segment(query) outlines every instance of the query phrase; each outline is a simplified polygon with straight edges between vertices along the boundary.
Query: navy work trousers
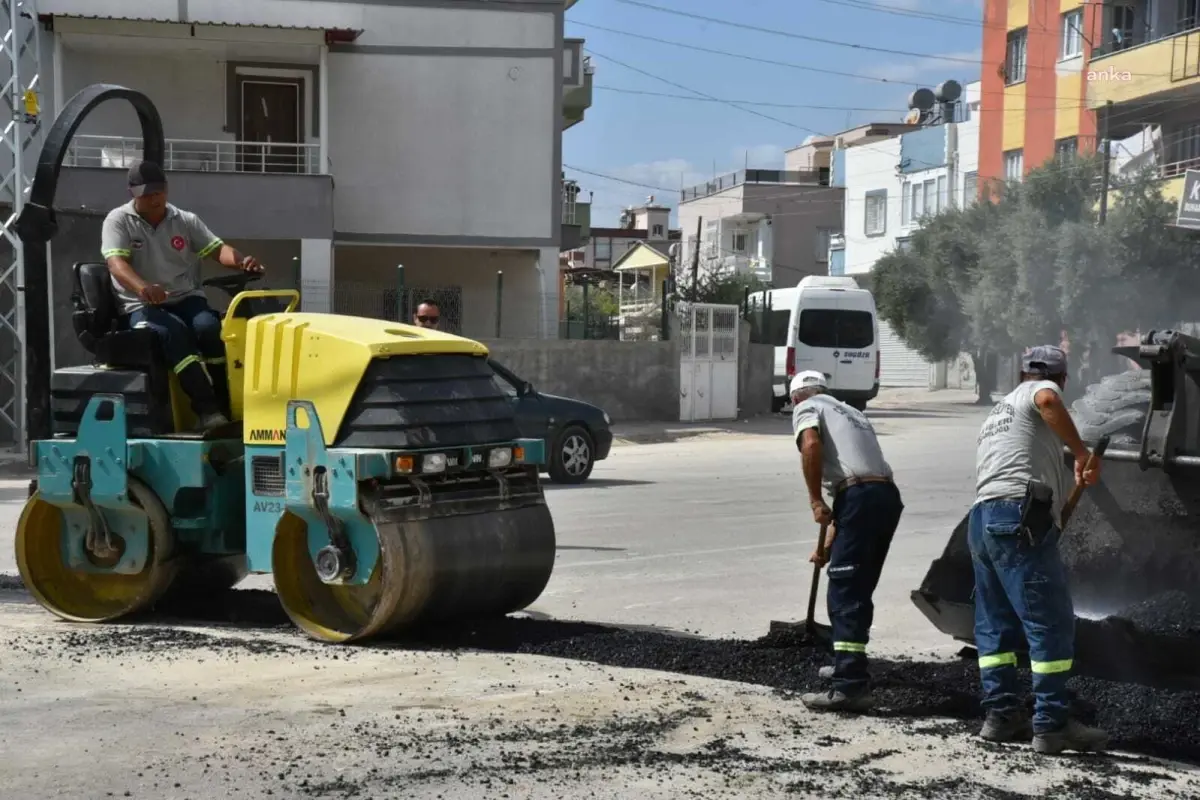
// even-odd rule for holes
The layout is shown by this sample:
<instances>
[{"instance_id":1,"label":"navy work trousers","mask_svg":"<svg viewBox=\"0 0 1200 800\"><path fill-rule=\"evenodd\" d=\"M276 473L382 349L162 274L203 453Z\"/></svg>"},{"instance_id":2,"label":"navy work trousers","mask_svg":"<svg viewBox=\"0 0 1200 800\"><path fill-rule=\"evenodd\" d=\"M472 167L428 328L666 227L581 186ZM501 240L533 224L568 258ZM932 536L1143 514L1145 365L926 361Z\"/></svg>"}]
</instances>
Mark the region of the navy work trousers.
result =
<instances>
[{"instance_id":1,"label":"navy work trousers","mask_svg":"<svg viewBox=\"0 0 1200 800\"><path fill-rule=\"evenodd\" d=\"M891 482L874 482L853 485L838 493L834 500L833 513L836 535L829 556L827 601L834 642L834 668L833 689L849 696L861 694L870 687L866 653L874 610L872 597L877 585L904 507L897 487Z\"/></svg>"},{"instance_id":2,"label":"navy work trousers","mask_svg":"<svg viewBox=\"0 0 1200 800\"><path fill-rule=\"evenodd\" d=\"M130 314L130 327L151 329L158 335L168 364L178 377L181 387L188 395L197 416L218 412L229 413L229 396L224 347L221 337L221 319L202 296L188 296L176 301L156 306L143 306Z\"/></svg>"},{"instance_id":3,"label":"navy work trousers","mask_svg":"<svg viewBox=\"0 0 1200 800\"><path fill-rule=\"evenodd\" d=\"M969 518L969 543L975 574L975 634L982 684L982 704L986 710L1003 713L1020 712L1021 696L1018 690L1017 652L1025 642L1029 649L1035 706L1033 726L1036 733L1058 730L1067 722L1070 702L1066 685L1073 665L1074 615L1065 568L1058 549L1060 530L1055 526L1032 541L1020 524L1022 501L1005 499L978 502L971 510Z\"/></svg>"}]
</instances>

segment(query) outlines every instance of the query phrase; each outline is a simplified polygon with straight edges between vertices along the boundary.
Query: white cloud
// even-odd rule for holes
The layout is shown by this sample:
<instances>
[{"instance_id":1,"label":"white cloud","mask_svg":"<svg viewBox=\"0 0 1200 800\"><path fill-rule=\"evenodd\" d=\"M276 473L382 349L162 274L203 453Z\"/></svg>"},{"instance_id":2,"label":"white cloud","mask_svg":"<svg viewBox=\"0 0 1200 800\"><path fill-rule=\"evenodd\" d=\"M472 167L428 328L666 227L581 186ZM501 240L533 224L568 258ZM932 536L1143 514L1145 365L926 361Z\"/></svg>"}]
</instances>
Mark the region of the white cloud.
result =
<instances>
[{"instance_id":1,"label":"white cloud","mask_svg":"<svg viewBox=\"0 0 1200 800\"><path fill-rule=\"evenodd\" d=\"M737 149L734 153L734 160L740 170L747 166L751 169L783 169L785 147L773 144L763 144Z\"/></svg>"},{"instance_id":2,"label":"white cloud","mask_svg":"<svg viewBox=\"0 0 1200 800\"><path fill-rule=\"evenodd\" d=\"M911 83L926 79L938 78L937 83L941 80L960 76L973 79L978 73L981 62L981 49L940 54L941 58L909 58L901 62L884 62L866 66L860 71L865 75L900 83Z\"/></svg>"}]
</instances>

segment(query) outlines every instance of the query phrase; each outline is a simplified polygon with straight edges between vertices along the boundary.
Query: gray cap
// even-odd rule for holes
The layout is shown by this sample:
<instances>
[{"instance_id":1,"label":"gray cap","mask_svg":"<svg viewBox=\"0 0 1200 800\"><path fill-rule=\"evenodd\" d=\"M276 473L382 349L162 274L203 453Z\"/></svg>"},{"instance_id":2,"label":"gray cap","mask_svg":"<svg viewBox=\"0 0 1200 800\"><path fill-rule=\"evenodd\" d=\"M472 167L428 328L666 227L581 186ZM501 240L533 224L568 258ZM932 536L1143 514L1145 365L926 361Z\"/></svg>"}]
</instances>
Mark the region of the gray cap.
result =
<instances>
[{"instance_id":1,"label":"gray cap","mask_svg":"<svg viewBox=\"0 0 1200 800\"><path fill-rule=\"evenodd\" d=\"M1051 376L1067 374L1067 355L1060 347L1049 345L1031 347L1022 357L1022 371L1026 373L1039 373Z\"/></svg>"}]
</instances>

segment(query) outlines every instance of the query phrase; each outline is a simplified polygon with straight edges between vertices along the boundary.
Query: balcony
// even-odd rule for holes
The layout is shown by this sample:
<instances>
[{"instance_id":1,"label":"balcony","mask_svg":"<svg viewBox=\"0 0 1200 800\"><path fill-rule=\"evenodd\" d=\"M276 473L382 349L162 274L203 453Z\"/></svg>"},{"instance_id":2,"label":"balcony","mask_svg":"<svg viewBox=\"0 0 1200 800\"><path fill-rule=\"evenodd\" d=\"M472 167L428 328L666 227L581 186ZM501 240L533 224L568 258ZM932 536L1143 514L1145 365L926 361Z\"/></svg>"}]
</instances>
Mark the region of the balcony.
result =
<instances>
[{"instance_id":1,"label":"balcony","mask_svg":"<svg viewBox=\"0 0 1200 800\"><path fill-rule=\"evenodd\" d=\"M772 279L772 267L769 259L745 255L722 255L706 257L705 267L712 275L739 275L748 274L761 281L769 283Z\"/></svg>"},{"instance_id":2,"label":"balcony","mask_svg":"<svg viewBox=\"0 0 1200 800\"><path fill-rule=\"evenodd\" d=\"M591 203L579 201L580 188L576 181L564 180L562 184L562 214L560 251L575 250L590 238L590 213Z\"/></svg>"},{"instance_id":3,"label":"balcony","mask_svg":"<svg viewBox=\"0 0 1200 800\"><path fill-rule=\"evenodd\" d=\"M1162 181L1161 186L1164 197L1173 202L1177 201L1182 193L1185 173L1190 169L1200 169L1200 124L1194 124L1167 133L1161 136L1148 137L1142 152L1137 153L1117 169L1117 175L1131 178L1137 175L1142 168L1150 167ZM1119 190L1114 190L1114 197L1119 197Z\"/></svg>"},{"instance_id":4,"label":"balcony","mask_svg":"<svg viewBox=\"0 0 1200 800\"><path fill-rule=\"evenodd\" d=\"M1119 41L1108 41L1094 52L1088 67L1087 104L1094 111L1109 102L1118 104L1180 90L1193 90L1200 85L1200 31L1194 18L1184 17L1170 26L1164 25L1159 29L1170 33L1160 34L1154 29L1141 34L1130 32Z\"/></svg>"},{"instance_id":5,"label":"balcony","mask_svg":"<svg viewBox=\"0 0 1200 800\"><path fill-rule=\"evenodd\" d=\"M169 176L172 200L200 215L213 228L229 239L331 239L333 235L332 180L321 168L319 144L270 144L225 140L167 139L163 166ZM66 152L58 197L59 207L102 212L126 198L126 173L129 166L142 158L141 137L77 134Z\"/></svg>"},{"instance_id":6,"label":"balcony","mask_svg":"<svg viewBox=\"0 0 1200 800\"><path fill-rule=\"evenodd\" d=\"M564 131L583 121L587 109L591 107L593 100L593 78L594 70L589 57L582 55L584 39L564 39L563 127Z\"/></svg>"},{"instance_id":7,"label":"balcony","mask_svg":"<svg viewBox=\"0 0 1200 800\"><path fill-rule=\"evenodd\" d=\"M731 189L745 185L763 184L772 185L829 185L830 173L827 168L809 171L795 171L758 169L742 170L717 177L711 181L688 188L681 191L681 203L704 198Z\"/></svg>"}]
</instances>

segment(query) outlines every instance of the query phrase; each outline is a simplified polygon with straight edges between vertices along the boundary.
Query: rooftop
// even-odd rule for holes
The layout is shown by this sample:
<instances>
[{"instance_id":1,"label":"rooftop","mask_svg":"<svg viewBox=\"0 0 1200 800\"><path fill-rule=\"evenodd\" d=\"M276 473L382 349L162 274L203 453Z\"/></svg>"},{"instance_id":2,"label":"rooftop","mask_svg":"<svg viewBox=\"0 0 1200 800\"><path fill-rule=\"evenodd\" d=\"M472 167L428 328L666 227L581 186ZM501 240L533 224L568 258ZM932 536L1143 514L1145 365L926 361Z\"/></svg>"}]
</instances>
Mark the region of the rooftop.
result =
<instances>
[{"instance_id":1,"label":"rooftop","mask_svg":"<svg viewBox=\"0 0 1200 800\"><path fill-rule=\"evenodd\" d=\"M829 186L828 170L796 171L751 169L738 171L717 177L710 181L685 189L681 191L681 202L703 198L738 186L750 184L806 185Z\"/></svg>"}]
</instances>

